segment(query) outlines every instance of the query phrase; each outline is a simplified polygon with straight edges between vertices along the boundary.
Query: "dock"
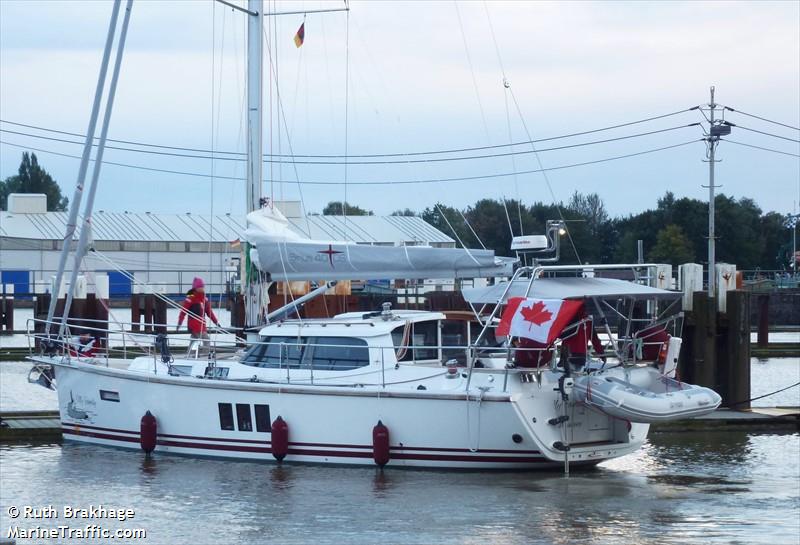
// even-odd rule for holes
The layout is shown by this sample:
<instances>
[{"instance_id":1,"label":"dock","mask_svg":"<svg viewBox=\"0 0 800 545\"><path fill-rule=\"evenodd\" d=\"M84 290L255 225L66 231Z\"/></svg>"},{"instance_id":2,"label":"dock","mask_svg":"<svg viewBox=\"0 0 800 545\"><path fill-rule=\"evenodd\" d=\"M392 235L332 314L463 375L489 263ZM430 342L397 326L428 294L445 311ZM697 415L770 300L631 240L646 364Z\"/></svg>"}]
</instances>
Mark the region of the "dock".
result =
<instances>
[{"instance_id":1,"label":"dock","mask_svg":"<svg viewBox=\"0 0 800 545\"><path fill-rule=\"evenodd\" d=\"M738 431L757 433L794 432L800 431L800 407L765 407L742 411L727 409L720 409L708 415L697 418L651 425L651 433ZM0 443L27 442L59 442L63 439L58 411L2 411L0 415Z\"/></svg>"},{"instance_id":2,"label":"dock","mask_svg":"<svg viewBox=\"0 0 800 545\"><path fill-rule=\"evenodd\" d=\"M696 418L656 424L651 425L651 433L701 431L707 432L720 431L740 431L760 433L785 432L795 432L800 431L800 407L755 407L748 410L738 410L721 408L708 415Z\"/></svg>"},{"instance_id":3,"label":"dock","mask_svg":"<svg viewBox=\"0 0 800 545\"><path fill-rule=\"evenodd\" d=\"M59 411L2 411L0 415L0 442L32 441L51 442L61 440L61 429Z\"/></svg>"}]
</instances>

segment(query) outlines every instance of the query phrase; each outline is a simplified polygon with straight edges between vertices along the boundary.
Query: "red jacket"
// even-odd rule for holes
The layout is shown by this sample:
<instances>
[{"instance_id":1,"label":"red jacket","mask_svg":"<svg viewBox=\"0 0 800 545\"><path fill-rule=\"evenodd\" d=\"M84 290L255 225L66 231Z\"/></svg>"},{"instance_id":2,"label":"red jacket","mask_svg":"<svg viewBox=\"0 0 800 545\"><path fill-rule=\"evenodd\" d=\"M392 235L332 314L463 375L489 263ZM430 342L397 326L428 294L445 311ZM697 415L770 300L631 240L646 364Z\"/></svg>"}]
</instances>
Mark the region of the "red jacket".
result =
<instances>
[{"instance_id":1,"label":"red jacket","mask_svg":"<svg viewBox=\"0 0 800 545\"><path fill-rule=\"evenodd\" d=\"M214 324L219 325L218 320L214 313L209 300L203 294L195 293L190 293L183 302L178 321L178 328L182 325L185 317L189 312L187 325L191 333L203 333L207 331L206 320L206 315L210 318Z\"/></svg>"}]
</instances>

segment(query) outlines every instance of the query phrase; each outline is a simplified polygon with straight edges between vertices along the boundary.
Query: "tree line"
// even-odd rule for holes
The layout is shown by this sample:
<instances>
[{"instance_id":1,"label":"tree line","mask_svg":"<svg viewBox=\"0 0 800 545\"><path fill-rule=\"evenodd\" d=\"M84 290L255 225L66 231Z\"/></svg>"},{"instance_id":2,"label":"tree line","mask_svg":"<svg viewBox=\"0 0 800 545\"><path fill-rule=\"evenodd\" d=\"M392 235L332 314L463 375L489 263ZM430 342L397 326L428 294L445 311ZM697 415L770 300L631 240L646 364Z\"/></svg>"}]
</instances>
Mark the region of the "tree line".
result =
<instances>
[{"instance_id":1,"label":"tree line","mask_svg":"<svg viewBox=\"0 0 800 545\"><path fill-rule=\"evenodd\" d=\"M0 210L7 210L8 202L8 196L13 193L34 193L45 194L47 198L47 211L66 211L68 204L68 199L62 195L60 187L45 169L39 165L36 153L23 152L17 175L8 177L0 182Z\"/></svg>"},{"instance_id":2,"label":"tree line","mask_svg":"<svg viewBox=\"0 0 800 545\"><path fill-rule=\"evenodd\" d=\"M418 213L410 209L397 210L391 215L418 216L448 235L473 248L484 246L500 255L512 255L510 248L512 234L544 234L546 221L564 218L572 241L562 237L562 264L578 263L577 253L581 262L598 263L635 262L637 258L637 241L642 239L646 260L676 265L689 262L707 263L708 206L705 201L686 197L678 198L669 190L658 200L655 208L624 216L610 217L599 194L575 192L568 201L555 204L536 202L528 205L515 200L482 199L462 210L439 202ZM736 264L740 269L786 269L790 263L792 252L792 231L785 226L786 217L776 212L765 212L750 198L737 198L721 194L716 196L717 261ZM371 211L339 202L328 204L322 214L340 214L343 206L353 215L372 215Z\"/></svg>"},{"instance_id":3,"label":"tree line","mask_svg":"<svg viewBox=\"0 0 800 545\"><path fill-rule=\"evenodd\" d=\"M677 198L669 190L658 200L655 208L626 216L610 217L599 194L575 192L568 201L555 204L536 202L528 205L516 200L482 199L462 209L438 203L419 212L409 209L397 210L391 215L418 216L448 235L473 248L484 246L500 255L512 255L510 245L513 234L544 234L547 220L565 219L571 240L562 240L562 262L566 264L581 262L597 263L634 262L637 258L637 241L642 239L647 261L676 264L707 261L707 202L687 197ZM776 212L765 212L750 198L737 198L721 194L716 197L717 260L721 262L735 263L740 269L787 269L790 265L793 250L791 230L786 226L786 217ZM0 209L6 210L8 195L12 193L44 193L47 197L47 210L66 211L68 203L55 180L41 167L35 154L24 152L17 174L0 181ZM374 215L371 210L340 201L332 201L322 211L322 215Z\"/></svg>"}]
</instances>

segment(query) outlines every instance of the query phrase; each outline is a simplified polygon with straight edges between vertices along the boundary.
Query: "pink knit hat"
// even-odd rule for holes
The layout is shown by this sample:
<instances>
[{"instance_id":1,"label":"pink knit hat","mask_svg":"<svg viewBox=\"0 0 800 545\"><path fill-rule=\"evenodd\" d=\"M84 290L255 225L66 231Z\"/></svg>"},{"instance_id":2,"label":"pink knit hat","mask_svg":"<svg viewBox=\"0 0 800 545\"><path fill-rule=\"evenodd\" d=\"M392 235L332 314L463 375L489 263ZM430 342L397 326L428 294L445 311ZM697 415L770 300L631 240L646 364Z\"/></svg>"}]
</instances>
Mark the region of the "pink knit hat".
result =
<instances>
[{"instance_id":1,"label":"pink knit hat","mask_svg":"<svg viewBox=\"0 0 800 545\"><path fill-rule=\"evenodd\" d=\"M204 288L204 281L200 278L199 277L195 277L192 282L192 289L199 289Z\"/></svg>"}]
</instances>

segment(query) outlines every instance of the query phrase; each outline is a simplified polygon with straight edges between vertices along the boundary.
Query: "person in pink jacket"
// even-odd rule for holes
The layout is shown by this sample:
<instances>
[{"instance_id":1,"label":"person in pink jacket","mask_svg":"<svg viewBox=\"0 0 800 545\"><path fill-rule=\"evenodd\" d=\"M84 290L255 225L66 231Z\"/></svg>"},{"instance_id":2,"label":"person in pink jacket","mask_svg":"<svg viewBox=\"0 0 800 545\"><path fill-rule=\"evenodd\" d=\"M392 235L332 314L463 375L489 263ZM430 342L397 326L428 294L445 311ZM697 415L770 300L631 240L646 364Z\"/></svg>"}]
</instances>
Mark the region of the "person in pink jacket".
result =
<instances>
[{"instance_id":1,"label":"person in pink jacket","mask_svg":"<svg viewBox=\"0 0 800 545\"><path fill-rule=\"evenodd\" d=\"M209 344L209 337L207 329L206 317L210 318L213 323L219 327L219 322L205 293L203 280L198 277L194 277L192 284L192 289L188 292L181 309L178 319L178 329L182 326L184 319L188 316L187 325L192 339L197 339L201 340L203 348L207 348Z\"/></svg>"}]
</instances>

